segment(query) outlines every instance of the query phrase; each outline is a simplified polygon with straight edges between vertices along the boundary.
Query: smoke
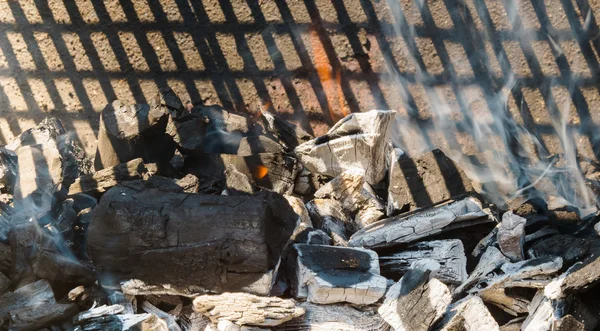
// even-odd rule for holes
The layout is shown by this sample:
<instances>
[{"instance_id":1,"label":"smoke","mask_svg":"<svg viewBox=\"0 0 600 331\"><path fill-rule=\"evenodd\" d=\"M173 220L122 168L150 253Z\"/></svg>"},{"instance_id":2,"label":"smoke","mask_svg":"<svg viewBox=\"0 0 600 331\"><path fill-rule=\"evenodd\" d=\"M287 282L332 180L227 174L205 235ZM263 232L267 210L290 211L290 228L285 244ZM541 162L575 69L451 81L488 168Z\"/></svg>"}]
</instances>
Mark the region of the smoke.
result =
<instances>
[{"instance_id":1,"label":"smoke","mask_svg":"<svg viewBox=\"0 0 600 331\"><path fill-rule=\"evenodd\" d=\"M485 44L492 44L497 36L494 29L477 30L468 8L460 2L444 1L452 19L468 58L468 63L473 69L474 84L464 84L452 66L450 50L432 40L444 68L444 82L440 85L439 78L428 72L416 41L418 37L415 27L407 23L406 16L415 13L404 13L400 0L388 0L388 4L395 21L387 35L404 39L410 59L416 69L414 78L411 82L396 70L392 58L386 58L388 76L405 103L406 115L398 114L393 140L395 147L401 148L408 154L417 155L435 148L440 148L464 170L491 202L503 207L518 198L541 198L548 204L548 208L572 207L576 209L582 218L597 211L594 196L586 185L586 181L579 168L576 138L589 123L583 123L578 130L569 125L570 100L560 103L552 86L566 85L558 80L541 81L539 89L546 107L548 120L559 148L549 149L534 125L527 125L515 119L509 108L510 97L522 101L517 106L519 111L528 110L522 91L524 78L515 74L505 53L490 54L485 51ZM511 30L524 52L532 51L533 40L532 33L523 27L517 1L505 1L505 6ZM426 97L430 117L424 119L412 102L407 85L421 85L424 93L416 97ZM559 43L547 33L545 41L556 59L564 58L564 53ZM424 22L430 22L431 12L423 1L415 0L415 5ZM569 72L567 92L571 97L578 91L577 76ZM490 58L495 56L502 69L503 75L499 78L495 77Z\"/></svg>"}]
</instances>

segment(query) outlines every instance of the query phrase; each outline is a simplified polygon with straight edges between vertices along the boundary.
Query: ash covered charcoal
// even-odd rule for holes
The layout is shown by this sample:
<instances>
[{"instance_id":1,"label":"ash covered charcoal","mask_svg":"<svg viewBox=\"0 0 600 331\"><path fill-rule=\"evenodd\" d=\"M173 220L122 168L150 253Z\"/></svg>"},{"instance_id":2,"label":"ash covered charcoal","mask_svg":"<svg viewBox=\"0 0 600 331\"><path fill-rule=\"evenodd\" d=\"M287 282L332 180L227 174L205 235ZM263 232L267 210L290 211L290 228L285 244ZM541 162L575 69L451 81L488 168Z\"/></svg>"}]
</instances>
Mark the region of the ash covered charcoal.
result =
<instances>
[{"instance_id":1,"label":"ash covered charcoal","mask_svg":"<svg viewBox=\"0 0 600 331\"><path fill-rule=\"evenodd\" d=\"M417 157L411 158L404 154L399 155L397 150L392 150L390 158L391 162L389 173L387 212L388 216L410 211L420 208L426 207L474 192L471 182L462 169L440 150L437 149Z\"/></svg>"},{"instance_id":2,"label":"ash covered charcoal","mask_svg":"<svg viewBox=\"0 0 600 331\"><path fill-rule=\"evenodd\" d=\"M448 309L442 321L437 324L433 329L442 331L463 330L471 331L482 330L499 331L500 329L498 324L492 316L488 309L480 298L475 296L469 296L452 304Z\"/></svg>"},{"instance_id":3,"label":"ash covered charcoal","mask_svg":"<svg viewBox=\"0 0 600 331\"><path fill-rule=\"evenodd\" d=\"M56 304L56 301L53 290L48 282L44 280L39 280L19 288L11 292L7 292L0 296L0 319L5 320L9 318L10 312L18 309L40 305L47 305Z\"/></svg>"},{"instance_id":4,"label":"ash covered charcoal","mask_svg":"<svg viewBox=\"0 0 600 331\"><path fill-rule=\"evenodd\" d=\"M411 270L404 275L396 284L392 285L385 295L385 299L378 311L384 320L390 324L395 331L426 331L432 328L435 321L442 317L452 300L452 296L448 287L435 278L429 280L429 271Z\"/></svg>"},{"instance_id":5,"label":"ash covered charcoal","mask_svg":"<svg viewBox=\"0 0 600 331\"><path fill-rule=\"evenodd\" d=\"M354 113L347 116L334 125L327 134L300 145L295 149L298 159L309 171L318 174L335 177L348 170L364 171L365 181L373 186L383 180L386 174L387 167L386 160L386 151L388 147L388 137L395 114L394 111L373 110L365 113Z\"/></svg>"},{"instance_id":6,"label":"ash covered charcoal","mask_svg":"<svg viewBox=\"0 0 600 331\"><path fill-rule=\"evenodd\" d=\"M106 192L93 212L93 218L88 230L88 251L97 269L125 274L127 278L138 279L150 285L170 284L174 287L182 287L200 292L205 291L240 290L261 279L263 275L276 266L283 246L289 238L296 224L296 217L284 198L269 192L251 196L214 196L167 192L150 188L138 189L120 185ZM190 273L197 276L189 278Z\"/></svg>"},{"instance_id":7,"label":"ash covered charcoal","mask_svg":"<svg viewBox=\"0 0 600 331\"><path fill-rule=\"evenodd\" d=\"M362 307L359 311L355 306L339 304L320 305L307 302L303 302L298 305L305 310L305 314L301 317L297 318L273 328L274 331L328 331L332 330L355 331L386 331L390 330L390 325L385 322L374 310L369 307Z\"/></svg>"},{"instance_id":8,"label":"ash covered charcoal","mask_svg":"<svg viewBox=\"0 0 600 331\"><path fill-rule=\"evenodd\" d=\"M407 272L412 269L415 263L422 261L434 261L438 267L435 270L435 277L442 281L455 284L459 284L466 280L467 276L467 272L466 268L467 262L462 242L455 239L444 240L415 243L398 252L392 254L379 256L382 275L389 279L400 279Z\"/></svg>"},{"instance_id":9,"label":"ash covered charcoal","mask_svg":"<svg viewBox=\"0 0 600 331\"><path fill-rule=\"evenodd\" d=\"M203 295L194 299L193 306L195 311L203 314L211 319L215 324L221 321L228 321L240 326L263 326L267 327L276 326L293 319L301 316L305 313L304 309L297 307L295 302L292 300L273 297L262 297L244 293L225 293L218 295Z\"/></svg>"},{"instance_id":10,"label":"ash covered charcoal","mask_svg":"<svg viewBox=\"0 0 600 331\"><path fill-rule=\"evenodd\" d=\"M519 261L524 259L525 228L526 223L526 219L514 214L510 211L507 212L502 215L502 221L498 229L497 240L500 249L504 255L508 257L514 262Z\"/></svg>"},{"instance_id":11,"label":"ash covered charcoal","mask_svg":"<svg viewBox=\"0 0 600 331\"><path fill-rule=\"evenodd\" d=\"M331 199L336 200L342 204L342 210L348 215L354 219L354 223L358 228L362 228L378 220L384 216L384 206L370 185L366 183L364 175L360 172L346 171L333 179L319 189L314 193L314 197L318 199Z\"/></svg>"},{"instance_id":12,"label":"ash covered charcoal","mask_svg":"<svg viewBox=\"0 0 600 331\"><path fill-rule=\"evenodd\" d=\"M267 132L278 138L289 151L291 151L298 146L315 138L299 127L282 119L278 116L265 111L260 113L264 126Z\"/></svg>"},{"instance_id":13,"label":"ash covered charcoal","mask_svg":"<svg viewBox=\"0 0 600 331\"><path fill-rule=\"evenodd\" d=\"M371 304L378 301L385 294L387 280L380 275L379 261L376 252L360 248L350 248L300 244L294 244L295 262L293 266L295 270L293 278L293 293L298 298L305 299L309 302L321 304L327 304L345 302L361 305Z\"/></svg>"},{"instance_id":14,"label":"ash covered charcoal","mask_svg":"<svg viewBox=\"0 0 600 331\"><path fill-rule=\"evenodd\" d=\"M105 107L101 114L97 148L94 162L94 166L96 171L115 166L137 158L142 158L145 163L156 163L161 167L167 167L175 151L175 145L171 137L165 133L166 128L170 113L162 105L150 105L144 104L126 105L117 100Z\"/></svg>"},{"instance_id":15,"label":"ash covered charcoal","mask_svg":"<svg viewBox=\"0 0 600 331\"><path fill-rule=\"evenodd\" d=\"M494 218L489 210L483 207L481 201L474 197L467 197L462 200L454 201L427 209L417 211L406 216L396 216L378 221L354 233L350 239L349 245L354 247L381 248L410 243L435 235L455 229L468 227L477 224L492 222Z\"/></svg>"}]
</instances>

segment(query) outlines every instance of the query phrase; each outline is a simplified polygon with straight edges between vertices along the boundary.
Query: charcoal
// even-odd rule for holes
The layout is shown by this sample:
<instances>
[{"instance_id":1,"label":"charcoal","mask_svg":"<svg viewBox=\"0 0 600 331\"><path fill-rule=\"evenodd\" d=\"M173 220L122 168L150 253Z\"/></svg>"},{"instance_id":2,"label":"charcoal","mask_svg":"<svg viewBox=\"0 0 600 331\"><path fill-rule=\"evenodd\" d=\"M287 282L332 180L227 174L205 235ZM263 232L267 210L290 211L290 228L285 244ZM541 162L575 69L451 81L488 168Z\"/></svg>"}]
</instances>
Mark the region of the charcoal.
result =
<instances>
[{"instance_id":1,"label":"charcoal","mask_svg":"<svg viewBox=\"0 0 600 331\"><path fill-rule=\"evenodd\" d=\"M98 133L98 141L94 165L96 171L115 166L141 157L145 163L156 163L162 167L166 167L174 154L175 145L171 137L165 133L166 128L169 117L169 113L165 108L158 105L149 106L145 104L127 105L117 100L103 108L100 118L100 127Z\"/></svg>"},{"instance_id":2,"label":"charcoal","mask_svg":"<svg viewBox=\"0 0 600 331\"><path fill-rule=\"evenodd\" d=\"M14 151L8 149L4 147L0 147L0 191L13 194L14 190L15 182L18 175L18 163L17 156Z\"/></svg>"},{"instance_id":3,"label":"charcoal","mask_svg":"<svg viewBox=\"0 0 600 331\"><path fill-rule=\"evenodd\" d=\"M379 256L382 275L389 279L400 279L405 273L411 269L413 263L423 260L434 260L440 267L436 270L436 278L442 281L457 284L461 283L466 280L467 276L466 266L467 262L462 242L459 240L450 240L446 240L422 242L411 245L397 253Z\"/></svg>"},{"instance_id":4,"label":"charcoal","mask_svg":"<svg viewBox=\"0 0 600 331\"><path fill-rule=\"evenodd\" d=\"M281 140L288 150L292 150L296 147L313 139L311 135L299 127L282 119L278 116L265 111L264 110L261 114L265 129L274 136Z\"/></svg>"},{"instance_id":5,"label":"charcoal","mask_svg":"<svg viewBox=\"0 0 600 331\"><path fill-rule=\"evenodd\" d=\"M152 314L163 320L167 325L168 331L181 331L181 329L177 323L176 318L172 315L165 312L161 310L147 301L143 301L141 305L141 310L147 313Z\"/></svg>"},{"instance_id":6,"label":"charcoal","mask_svg":"<svg viewBox=\"0 0 600 331\"><path fill-rule=\"evenodd\" d=\"M303 315L304 309L297 307L293 300L287 300L274 297L261 297L245 293L225 293L218 295L205 295L195 298L193 303L194 311L201 313L210 318L215 323L222 320L227 320L238 325L261 326L275 326Z\"/></svg>"},{"instance_id":7,"label":"charcoal","mask_svg":"<svg viewBox=\"0 0 600 331\"><path fill-rule=\"evenodd\" d=\"M254 186L267 189L282 194L292 194L294 187L294 182L297 174L298 166L297 161L294 157L283 154L277 154L263 153L250 156L241 156L225 154L206 154L201 160L197 160L189 164L190 172L196 175L202 180L206 178L210 180L218 179L224 181L225 177L224 173L227 166L232 165L240 172L246 175Z\"/></svg>"},{"instance_id":8,"label":"charcoal","mask_svg":"<svg viewBox=\"0 0 600 331\"><path fill-rule=\"evenodd\" d=\"M19 288L12 292L7 292L0 296L0 318L5 319L9 317L9 312L22 308L40 305L46 305L57 304L52 289L47 281L43 280L39 280Z\"/></svg>"},{"instance_id":9,"label":"charcoal","mask_svg":"<svg viewBox=\"0 0 600 331\"><path fill-rule=\"evenodd\" d=\"M247 175L237 170L234 164L227 164L224 172L225 180L225 187L229 195L250 195L256 192L256 190Z\"/></svg>"},{"instance_id":10,"label":"charcoal","mask_svg":"<svg viewBox=\"0 0 600 331\"><path fill-rule=\"evenodd\" d=\"M152 175L152 169L148 169L141 158L137 158L132 160L97 171L92 174L78 178L69 189L69 195L73 195L79 193L83 193L95 195L103 193L112 187L122 182L138 179L146 178Z\"/></svg>"},{"instance_id":11,"label":"charcoal","mask_svg":"<svg viewBox=\"0 0 600 331\"><path fill-rule=\"evenodd\" d=\"M81 330L87 331L118 330L142 330L165 331L169 331L166 322L156 316L156 315L144 313L145 314L128 314L103 316L89 319L80 322L76 325L81 326Z\"/></svg>"},{"instance_id":12,"label":"charcoal","mask_svg":"<svg viewBox=\"0 0 600 331\"><path fill-rule=\"evenodd\" d=\"M8 276L10 273L12 268L11 255L11 250L10 245L6 244L0 242L0 272Z\"/></svg>"},{"instance_id":13,"label":"charcoal","mask_svg":"<svg viewBox=\"0 0 600 331\"><path fill-rule=\"evenodd\" d=\"M199 191L199 185L200 185L198 177L195 176L191 174L186 174L185 176L181 178L176 180L175 183L183 189L183 192L188 193L198 193Z\"/></svg>"},{"instance_id":14,"label":"charcoal","mask_svg":"<svg viewBox=\"0 0 600 331\"><path fill-rule=\"evenodd\" d=\"M474 191L471 182L462 169L440 150L436 149L423 155L413 158L404 155L398 155L396 151L392 151L389 179L387 212L389 216L429 206L455 198Z\"/></svg>"},{"instance_id":15,"label":"charcoal","mask_svg":"<svg viewBox=\"0 0 600 331\"><path fill-rule=\"evenodd\" d=\"M380 299L385 294L387 280L380 275L379 261L377 255L374 251L358 248L352 248L299 244L294 244L296 260L293 288L294 295L298 298L305 299L309 302L324 304L347 302L359 305L365 305L373 303Z\"/></svg>"},{"instance_id":16,"label":"charcoal","mask_svg":"<svg viewBox=\"0 0 600 331\"><path fill-rule=\"evenodd\" d=\"M344 211L342 204L336 200L328 199L314 199L305 204L313 224L316 228L321 229L327 233L336 241L343 242L346 246L348 238L359 229L353 221Z\"/></svg>"},{"instance_id":17,"label":"charcoal","mask_svg":"<svg viewBox=\"0 0 600 331\"><path fill-rule=\"evenodd\" d=\"M314 193L314 197L320 199L333 199L338 201L342 204L342 208L345 213L351 217L358 228L362 228L378 220L384 216L384 206L375 193L370 185L365 182L364 176L360 173L346 171L323 186Z\"/></svg>"},{"instance_id":18,"label":"charcoal","mask_svg":"<svg viewBox=\"0 0 600 331\"><path fill-rule=\"evenodd\" d=\"M454 229L467 227L476 224L491 222L492 220L491 212L484 208L479 200L473 197L469 197L462 200L452 202L421 211L416 212L407 216L397 216L378 221L360 230L352 235L349 242L349 246L371 248L388 247L396 245L409 243Z\"/></svg>"},{"instance_id":19,"label":"charcoal","mask_svg":"<svg viewBox=\"0 0 600 331\"><path fill-rule=\"evenodd\" d=\"M0 295L4 294L10 287L11 285L11 281L4 273L0 272Z\"/></svg>"},{"instance_id":20,"label":"charcoal","mask_svg":"<svg viewBox=\"0 0 600 331\"><path fill-rule=\"evenodd\" d=\"M316 174L309 171L301 165L300 166L302 170L297 175L294 187L294 193L295 193L301 196L308 197L312 195L316 191L328 182L331 178L327 176Z\"/></svg>"},{"instance_id":21,"label":"charcoal","mask_svg":"<svg viewBox=\"0 0 600 331\"><path fill-rule=\"evenodd\" d=\"M9 328L13 330L32 331L40 329L71 318L79 311L75 304L44 304L30 307L25 307L13 310L10 313Z\"/></svg>"},{"instance_id":22,"label":"charcoal","mask_svg":"<svg viewBox=\"0 0 600 331\"><path fill-rule=\"evenodd\" d=\"M374 311L366 307L361 307L360 310L353 306L338 304L320 305L307 302L305 302L298 305L305 310L305 314L301 317L292 320L273 328L274 331L306 331L313 330L324 331L329 330L360 331L386 331L390 330L390 326Z\"/></svg>"},{"instance_id":23,"label":"charcoal","mask_svg":"<svg viewBox=\"0 0 600 331\"><path fill-rule=\"evenodd\" d=\"M590 242L582 238L578 238L570 235L556 235L533 244L528 250L528 255L532 258L538 258L552 256L560 256L563 260L564 265L570 266L585 257L590 248Z\"/></svg>"},{"instance_id":24,"label":"charcoal","mask_svg":"<svg viewBox=\"0 0 600 331\"><path fill-rule=\"evenodd\" d=\"M445 313L446 309L451 302L452 298L448 287L436 279L429 279L429 272L425 272L418 270L410 270L395 284L387 291L384 301L378 311L382 318L397 331L426 331Z\"/></svg>"},{"instance_id":25,"label":"charcoal","mask_svg":"<svg viewBox=\"0 0 600 331\"><path fill-rule=\"evenodd\" d=\"M240 156L248 156L253 155L259 153L271 153L275 154L280 153L284 153L285 151L284 147L274 140L263 135L253 136L243 137L240 141L238 149L236 154Z\"/></svg>"},{"instance_id":26,"label":"charcoal","mask_svg":"<svg viewBox=\"0 0 600 331\"><path fill-rule=\"evenodd\" d=\"M295 239L295 243L314 245L332 245L332 240L328 234L321 230L308 228L298 234Z\"/></svg>"},{"instance_id":27,"label":"charcoal","mask_svg":"<svg viewBox=\"0 0 600 331\"><path fill-rule=\"evenodd\" d=\"M139 189L119 185L106 192L93 212L93 218L88 230L88 251L96 267L102 270L126 274L128 279L138 279L151 285L168 284L206 291L221 291L229 283L235 283L242 278L247 286L260 278L277 264L281 248L288 240L295 226L295 215L283 197L268 193L251 196L226 197L167 192L150 188ZM191 273L196 275L192 280L187 276Z\"/></svg>"},{"instance_id":28,"label":"charcoal","mask_svg":"<svg viewBox=\"0 0 600 331\"><path fill-rule=\"evenodd\" d=\"M499 247L503 254L509 258L514 262L519 261L524 259L525 230L526 219L514 214L509 211L502 216L502 221L498 229L497 239Z\"/></svg>"},{"instance_id":29,"label":"charcoal","mask_svg":"<svg viewBox=\"0 0 600 331\"><path fill-rule=\"evenodd\" d=\"M186 111L181 101L171 88L165 87L159 90L152 103L153 107L165 107L170 114L171 118L177 119L181 118L186 115Z\"/></svg>"},{"instance_id":30,"label":"charcoal","mask_svg":"<svg viewBox=\"0 0 600 331\"><path fill-rule=\"evenodd\" d=\"M10 244L12 252L12 270L11 277L18 287L34 281L37 279L45 279L56 285L67 286L83 284L90 284L94 282L95 278L92 270L82 264L73 257L66 255L69 253L63 251L59 245L57 239L51 234L43 230L36 221L32 221L19 224L14 227L10 234Z\"/></svg>"},{"instance_id":31,"label":"charcoal","mask_svg":"<svg viewBox=\"0 0 600 331\"><path fill-rule=\"evenodd\" d=\"M394 111L373 110L368 112L350 114L333 126L326 135L317 138L296 147L295 151L300 162L311 172L328 176L335 177L348 170L364 171L365 181L373 186L384 179L387 169L385 152L388 145L388 138L395 114Z\"/></svg>"}]
</instances>

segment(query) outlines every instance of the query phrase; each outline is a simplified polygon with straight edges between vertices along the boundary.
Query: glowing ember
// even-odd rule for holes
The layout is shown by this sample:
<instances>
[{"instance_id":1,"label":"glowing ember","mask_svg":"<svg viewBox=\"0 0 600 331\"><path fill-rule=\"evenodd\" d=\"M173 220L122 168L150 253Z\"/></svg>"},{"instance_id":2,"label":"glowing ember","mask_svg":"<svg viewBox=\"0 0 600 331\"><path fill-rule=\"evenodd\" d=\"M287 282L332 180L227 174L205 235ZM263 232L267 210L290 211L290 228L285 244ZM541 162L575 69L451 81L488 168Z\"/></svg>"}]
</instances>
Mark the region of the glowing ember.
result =
<instances>
[{"instance_id":1,"label":"glowing ember","mask_svg":"<svg viewBox=\"0 0 600 331\"><path fill-rule=\"evenodd\" d=\"M254 177L257 179L261 179L265 177L268 173L268 168L262 165L258 165L255 170L254 173Z\"/></svg>"}]
</instances>

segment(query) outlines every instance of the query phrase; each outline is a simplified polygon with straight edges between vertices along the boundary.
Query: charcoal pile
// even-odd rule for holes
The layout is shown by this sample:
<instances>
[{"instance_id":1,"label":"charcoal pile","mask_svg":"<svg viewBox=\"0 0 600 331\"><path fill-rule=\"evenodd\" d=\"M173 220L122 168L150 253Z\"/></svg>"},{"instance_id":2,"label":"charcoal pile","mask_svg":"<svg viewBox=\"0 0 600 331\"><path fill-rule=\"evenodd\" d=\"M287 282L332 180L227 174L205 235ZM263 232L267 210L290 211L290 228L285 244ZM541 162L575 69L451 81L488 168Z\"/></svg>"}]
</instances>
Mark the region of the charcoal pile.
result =
<instances>
[{"instance_id":1,"label":"charcoal pile","mask_svg":"<svg viewBox=\"0 0 600 331\"><path fill-rule=\"evenodd\" d=\"M600 239L594 214L583 215L567 205L558 208L539 199L522 196L504 206L492 205L457 164L440 150L409 156L391 144L390 134L396 112L376 110L348 115L321 137L313 137L299 127L265 111L252 116L229 111L217 106L184 107L176 95L166 88L148 105L126 105L116 100L102 111L95 159L88 160L57 119L48 118L0 149L0 330L333 330L356 331L385 330L594 330L599 328L600 304L596 301L600 279Z\"/></svg>"}]
</instances>

